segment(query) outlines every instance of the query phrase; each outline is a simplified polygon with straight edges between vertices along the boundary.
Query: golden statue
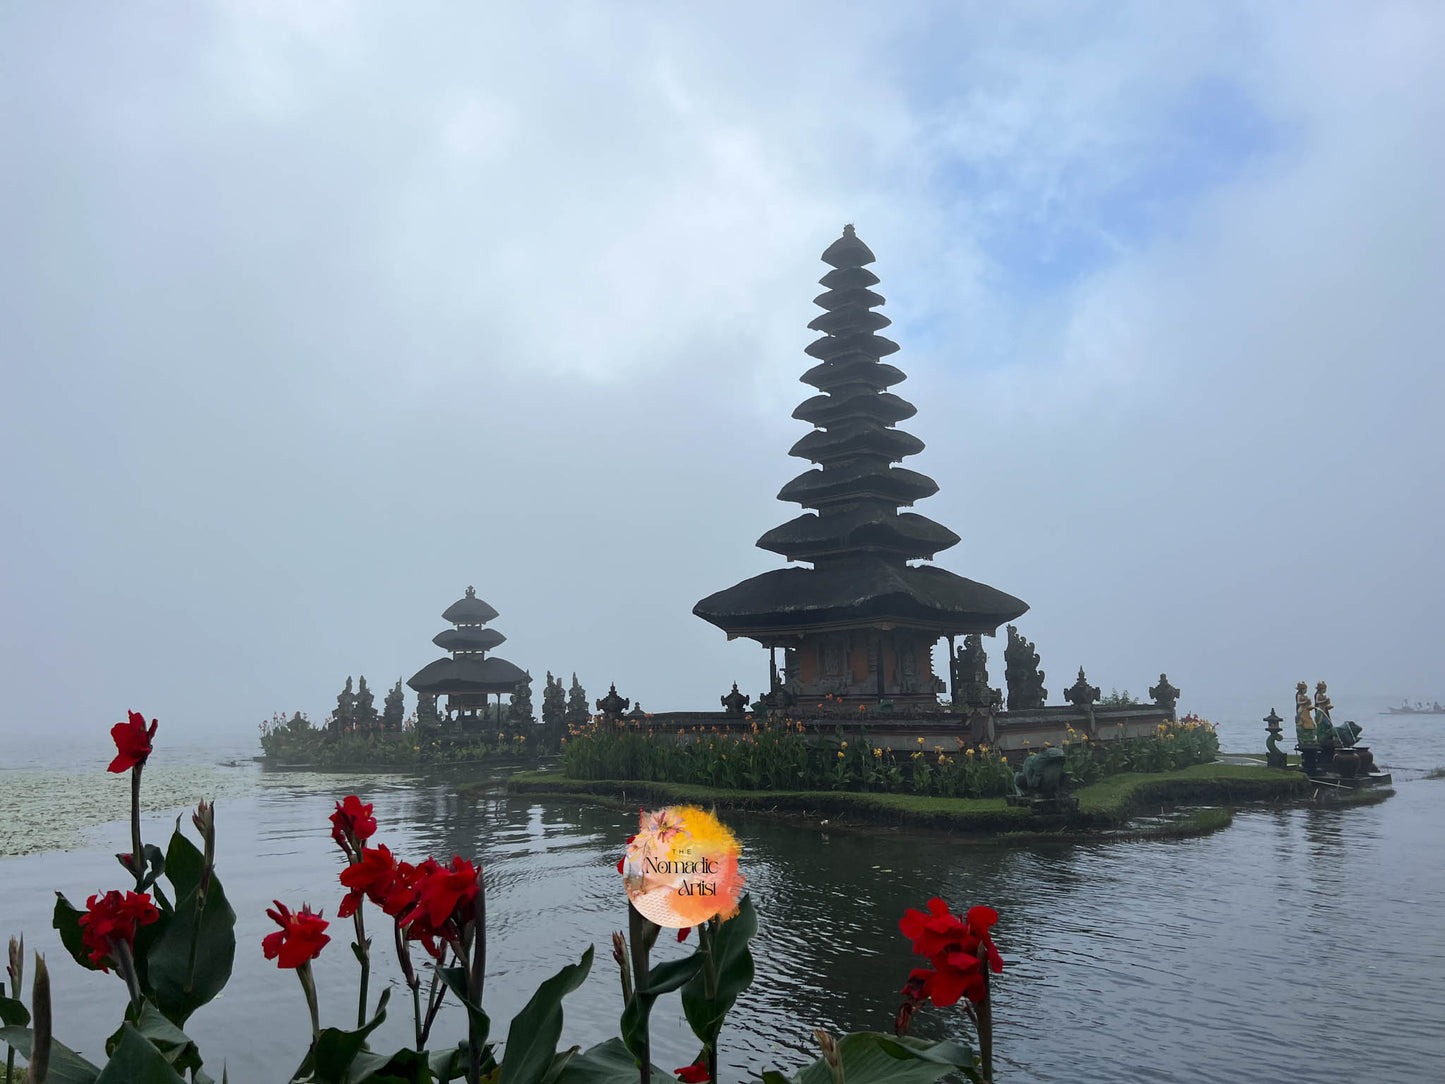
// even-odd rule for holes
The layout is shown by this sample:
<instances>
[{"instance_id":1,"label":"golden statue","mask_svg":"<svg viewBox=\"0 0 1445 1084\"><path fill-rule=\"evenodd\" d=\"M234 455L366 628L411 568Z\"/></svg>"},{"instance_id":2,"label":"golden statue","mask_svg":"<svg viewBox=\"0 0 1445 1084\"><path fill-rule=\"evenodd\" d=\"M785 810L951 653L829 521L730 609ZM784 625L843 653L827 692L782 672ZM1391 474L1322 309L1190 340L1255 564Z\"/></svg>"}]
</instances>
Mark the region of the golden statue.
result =
<instances>
[{"instance_id":1,"label":"golden statue","mask_svg":"<svg viewBox=\"0 0 1445 1084\"><path fill-rule=\"evenodd\" d=\"M1317 744L1331 746L1335 744L1335 732L1331 717L1332 705L1326 691L1326 685L1325 681L1319 681L1316 686L1316 690L1314 698L1314 719Z\"/></svg>"},{"instance_id":2,"label":"golden statue","mask_svg":"<svg viewBox=\"0 0 1445 1084\"><path fill-rule=\"evenodd\" d=\"M1316 727L1313 715L1313 706L1309 695L1307 682L1301 681L1297 683L1295 697L1296 707L1295 718L1297 742L1301 747L1314 746L1316 742Z\"/></svg>"}]
</instances>

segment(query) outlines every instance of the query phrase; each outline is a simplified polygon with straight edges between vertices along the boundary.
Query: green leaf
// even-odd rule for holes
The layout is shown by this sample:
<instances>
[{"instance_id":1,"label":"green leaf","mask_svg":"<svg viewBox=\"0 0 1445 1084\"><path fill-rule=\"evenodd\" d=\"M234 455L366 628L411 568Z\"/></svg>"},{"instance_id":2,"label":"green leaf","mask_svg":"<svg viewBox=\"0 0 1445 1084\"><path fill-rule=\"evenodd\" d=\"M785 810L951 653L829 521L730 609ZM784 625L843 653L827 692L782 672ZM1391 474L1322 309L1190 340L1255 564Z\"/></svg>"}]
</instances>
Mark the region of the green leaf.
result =
<instances>
[{"instance_id":1,"label":"green leaf","mask_svg":"<svg viewBox=\"0 0 1445 1084\"><path fill-rule=\"evenodd\" d=\"M177 884L178 898L175 912L163 919L164 927L141 957L142 943L137 940L137 955L146 961L146 993L152 994L161 1011L178 1025L183 1025L192 1013L215 998L225 986L231 974L235 952L235 916L218 878L213 876L208 887L204 909L197 920L197 890L193 886L182 893ZM172 859L168 856L167 869L175 869ZM178 851L173 838L172 855Z\"/></svg>"},{"instance_id":2,"label":"green leaf","mask_svg":"<svg viewBox=\"0 0 1445 1084\"><path fill-rule=\"evenodd\" d=\"M558 1052L554 1056L551 1063L542 1076L541 1084L555 1084L562 1073L580 1051L580 1046L574 1045L567 1050Z\"/></svg>"},{"instance_id":3,"label":"green leaf","mask_svg":"<svg viewBox=\"0 0 1445 1084\"><path fill-rule=\"evenodd\" d=\"M472 1021L477 1043L485 1043L490 1031L490 1018L480 1006L471 1002L468 996L468 972L463 966L453 966L438 969L444 984L457 998L466 1009Z\"/></svg>"},{"instance_id":4,"label":"green leaf","mask_svg":"<svg viewBox=\"0 0 1445 1084\"><path fill-rule=\"evenodd\" d=\"M454 1048L430 1052L428 1056L428 1062L432 1072L438 1080L447 1081L458 1079L464 1076L468 1068L467 1048L465 1043L459 1043Z\"/></svg>"},{"instance_id":5,"label":"green leaf","mask_svg":"<svg viewBox=\"0 0 1445 1084\"><path fill-rule=\"evenodd\" d=\"M713 998L707 998L705 968L683 988L681 998L685 1015L694 1034L707 1046L715 1046L727 1015L734 1005L737 998L753 981L755 969L748 942L756 935L758 927L756 912L749 895L743 895L736 916L720 924L711 940L716 992Z\"/></svg>"},{"instance_id":6,"label":"green leaf","mask_svg":"<svg viewBox=\"0 0 1445 1084\"><path fill-rule=\"evenodd\" d=\"M127 1027L132 1027L161 1052L179 1073L195 1073L202 1066L202 1059L195 1043L148 999L143 1001L139 1015L131 1005L126 1010L126 1021L118 1031L107 1040L106 1051L111 1054L118 1048Z\"/></svg>"},{"instance_id":7,"label":"green leaf","mask_svg":"<svg viewBox=\"0 0 1445 1084\"><path fill-rule=\"evenodd\" d=\"M30 1024L30 1014L23 1002L16 998L0 996L0 1023L6 1026L24 1027Z\"/></svg>"},{"instance_id":8,"label":"green leaf","mask_svg":"<svg viewBox=\"0 0 1445 1084\"><path fill-rule=\"evenodd\" d=\"M427 1053L405 1048L391 1055L378 1054L367 1051L360 1053L352 1064L347 1079L349 1084L431 1084L438 1078L434 1075Z\"/></svg>"},{"instance_id":9,"label":"green leaf","mask_svg":"<svg viewBox=\"0 0 1445 1084\"><path fill-rule=\"evenodd\" d=\"M694 977L702 967L702 957L696 953L689 957L660 964L649 972L646 988L636 990L624 1009L621 1019L622 1040L635 1057L639 1059L647 1038L650 1013L657 998L663 994L679 989Z\"/></svg>"},{"instance_id":10,"label":"green leaf","mask_svg":"<svg viewBox=\"0 0 1445 1084\"><path fill-rule=\"evenodd\" d=\"M969 1080L977 1080L974 1054L966 1047L953 1041L929 1042L907 1037L898 1038L874 1032L859 1032L846 1035L837 1040L845 1084L930 1084L955 1071L962 1072ZM820 1058L795 1075L793 1084L832 1084L832 1073L824 1060Z\"/></svg>"},{"instance_id":11,"label":"green leaf","mask_svg":"<svg viewBox=\"0 0 1445 1084\"><path fill-rule=\"evenodd\" d=\"M122 1029L120 1042L104 1068L94 1084L185 1084L184 1078L174 1070L162 1052L130 1024L124 1024Z\"/></svg>"},{"instance_id":12,"label":"green leaf","mask_svg":"<svg viewBox=\"0 0 1445 1084\"><path fill-rule=\"evenodd\" d=\"M204 870L204 854L182 834L178 827L173 833L163 863L167 879L174 888L178 903L181 898L197 890Z\"/></svg>"},{"instance_id":13,"label":"green leaf","mask_svg":"<svg viewBox=\"0 0 1445 1084\"><path fill-rule=\"evenodd\" d=\"M497 1084L540 1084L556 1057L556 1046L561 1034L563 1023L562 1000L565 995L576 990L589 973L593 962L594 948L590 944L578 963L566 965L556 974L542 983L527 1004L512 1020Z\"/></svg>"},{"instance_id":14,"label":"green leaf","mask_svg":"<svg viewBox=\"0 0 1445 1084\"><path fill-rule=\"evenodd\" d=\"M95 971L101 970L99 966L91 963L89 957L89 950L84 947L79 919L85 912L72 906L62 893L56 892L57 900L53 914L53 927L58 931L63 945L77 963L88 970Z\"/></svg>"},{"instance_id":15,"label":"green leaf","mask_svg":"<svg viewBox=\"0 0 1445 1084\"><path fill-rule=\"evenodd\" d=\"M349 1084L353 1064L365 1048L366 1039L385 1019L385 1010L391 991L389 987L383 991L379 1000L376 1014L370 1022L360 1029L345 1031L335 1028L323 1028L315 1043L293 1076L293 1080L313 1081L317 1084Z\"/></svg>"},{"instance_id":16,"label":"green leaf","mask_svg":"<svg viewBox=\"0 0 1445 1084\"><path fill-rule=\"evenodd\" d=\"M52 1038L46 1084L95 1084L101 1072L99 1068ZM0 1041L13 1048L29 1061L33 1036L30 1029L17 1027L0 1027Z\"/></svg>"},{"instance_id":17,"label":"green leaf","mask_svg":"<svg viewBox=\"0 0 1445 1084\"><path fill-rule=\"evenodd\" d=\"M676 990L683 986L698 973L702 965L702 960L695 954L684 959L669 961L652 968L648 975L646 987L644 992L654 998Z\"/></svg>"},{"instance_id":18,"label":"green leaf","mask_svg":"<svg viewBox=\"0 0 1445 1084\"><path fill-rule=\"evenodd\" d=\"M614 1037L571 1058L557 1078L556 1084L636 1084L640 1076L638 1064L621 1039ZM652 1078L655 1084L663 1084L672 1079L672 1074L654 1065L652 1069Z\"/></svg>"}]
</instances>

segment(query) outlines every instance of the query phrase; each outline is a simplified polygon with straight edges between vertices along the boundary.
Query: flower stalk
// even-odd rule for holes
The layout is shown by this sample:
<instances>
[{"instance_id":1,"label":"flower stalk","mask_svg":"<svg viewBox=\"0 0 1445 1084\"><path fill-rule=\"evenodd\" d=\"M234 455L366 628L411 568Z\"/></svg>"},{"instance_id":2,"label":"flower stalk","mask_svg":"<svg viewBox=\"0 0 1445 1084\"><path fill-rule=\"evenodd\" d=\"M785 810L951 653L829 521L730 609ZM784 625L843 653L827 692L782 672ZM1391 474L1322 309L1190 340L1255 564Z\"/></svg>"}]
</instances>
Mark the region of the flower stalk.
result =
<instances>
[{"instance_id":1,"label":"flower stalk","mask_svg":"<svg viewBox=\"0 0 1445 1084\"><path fill-rule=\"evenodd\" d=\"M309 959L296 968L297 975L304 992L310 1016L312 1031L312 1040L313 1048L319 1037L319 1012L316 988Z\"/></svg>"},{"instance_id":2,"label":"flower stalk","mask_svg":"<svg viewBox=\"0 0 1445 1084\"><path fill-rule=\"evenodd\" d=\"M124 937L112 939L110 955L116 966L117 971L126 983L133 1009L139 1014L142 1006L142 995L130 943Z\"/></svg>"},{"instance_id":3,"label":"flower stalk","mask_svg":"<svg viewBox=\"0 0 1445 1084\"><path fill-rule=\"evenodd\" d=\"M473 904L474 910L472 928L472 955L468 983L468 995L471 1005L480 1007L485 976L486 950L485 920L486 916L484 874L479 868L476 875L477 892ZM469 1047L469 1084L479 1084L481 1073L482 1042L473 1016L469 1008L468 1015Z\"/></svg>"},{"instance_id":4,"label":"flower stalk","mask_svg":"<svg viewBox=\"0 0 1445 1084\"><path fill-rule=\"evenodd\" d=\"M661 928L647 919L628 901L629 925L629 941L631 952L634 991L646 990L650 972L649 955ZM640 1084L650 1084L651 1055L648 1029L644 1028L637 1054L640 1067Z\"/></svg>"},{"instance_id":5,"label":"flower stalk","mask_svg":"<svg viewBox=\"0 0 1445 1084\"><path fill-rule=\"evenodd\" d=\"M703 952L703 971L704 993L709 1002L714 1001L717 996L717 972L714 948L716 934L721 921L715 916L699 927L698 932L700 946ZM716 1040L706 1043L705 1054L709 1080L716 1084L718 1080L718 1052Z\"/></svg>"},{"instance_id":6,"label":"flower stalk","mask_svg":"<svg viewBox=\"0 0 1445 1084\"><path fill-rule=\"evenodd\" d=\"M131 803L132 869L136 882L136 891L140 891L143 885L145 861L141 839L140 820L140 800L141 774L144 762L136 764L131 771Z\"/></svg>"},{"instance_id":7,"label":"flower stalk","mask_svg":"<svg viewBox=\"0 0 1445 1084\"><path fill-rule=\"evenodd\" d=\"M988 966L980 966L983 985L983 995L981 1000L974 1006L979 1043L982 1078L985 1084L993 1084L993 1028L990 991L990 975Z\"/></svg>"},{"instance_id":8,"label":"flower stalk","mask_svg":"<svg viewBox=\"0 0 1445 1084\"><path fill-rule=\"evenodd\" d=\"M23 980L24 938L22 934L18 939L13 936L9 939L7 969L11 990L17 999L21 997ZM7 1043L6 1083L14 1079L15 1048Z\"/></svg>"},{"instance_id":9,"label":"flower stalk","mask_svg":"<svg viewBox=\"0 0 1445 1084\"><path fill-rule=\"evenodd\" d=\"M35 971L32 988L32 1042L27 1078L30 1084L44 1084L48 1070L52 1041L52 1013L50 983L44 957L35 953Z\"/></svg>"},{"instance_id":10,"label":"flower stalk","mask_svg":"<svg viewBox=\"0 0 1445 1084\"><path fill-rule=\"evenodd\" d=\"M366 1008L367 1004L370 968L370 940L366 937L363 916L364 904L359 904L353 916L356 935L356 941L353 948L359 962L361 972L360 976L357 1015L357 1028L363 1028L366 1023Z\"/></svg>"}]
</instances>

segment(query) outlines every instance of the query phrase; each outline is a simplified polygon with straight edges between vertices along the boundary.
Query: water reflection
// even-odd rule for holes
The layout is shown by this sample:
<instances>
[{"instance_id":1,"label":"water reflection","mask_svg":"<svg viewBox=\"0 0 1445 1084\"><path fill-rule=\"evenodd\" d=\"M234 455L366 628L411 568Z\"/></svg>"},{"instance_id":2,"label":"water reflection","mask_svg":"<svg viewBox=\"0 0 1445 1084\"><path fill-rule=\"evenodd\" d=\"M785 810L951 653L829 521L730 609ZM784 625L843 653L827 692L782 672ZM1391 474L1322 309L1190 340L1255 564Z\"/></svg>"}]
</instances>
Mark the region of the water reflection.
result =
<instances>
[{"instance_id":1,"label":"water reflection","mask_svg":"<svg viewBox=\"0 0 1445 1084\"><path fill-rule=\"evenodd\" d=\"M945 834L774 824L749 816L732 816L760 914L758 976L724 1042L728 1079L811 1059L811 1029L888 1028L912 959L896 924L903 911L939 894L958 907L988 901L1002 914L996 936L1010 966L997 988L1002 1080L1091 1082L1376 1079L1435 1082L1445 1075L1440 977L1445 971L1439 902L1444 896L1445 782L1419 780L1417 772L1387 804L1370 808L1261 810L1241 813L1231 829L1200 840L1016 847L965 845ZM614 1035L622 1004L607 937L625 924L615 863L636 811L491 794L472 801L457 796L454 779L261 773L251 769L219 810L221 873L239 917L236 972L223 1002L198 1014L191 1030L217 1068L224 1059L234 1080L280 1081L304 1048L307 1028L300 990L259 953L270 900L309 901L335 916L340 862L326 819L335 800L352 791L375 803L383 840L402 858L477 856L487 868L491 925L487 1005L495 1021L509 1020L544 977L595 944L594 974L566 1003L567 1041L588 1044ZM119 984L94 981L65 959L49 928L50 889L62 888L73 900L116 883L113 857L127 831L119 821L96 829L86 849L0 861L0 934L24 928L31 943L53 956L60 1038L94 1053L121 1011ZM339 922L317 970L325 1019L345 1024L354 1013L355 969L346 950L349 931ZM667 1067L690 1063L697 1049L672 998L655 1015L657 1060ZM381 1041L401 1045L410 1029L407 1001L398 989ZM1439 736L1393 753L1416 767L1445 762ZM952 1012L926 1010L915 1019L918 1034L941 1037L960 1024ZM379 982L394 973L387 931L373 928ZM438 1024L440 1035L460 1036L464 1025L453 1011ZM146 819L149 839L169 831L169 815ZM657 952L666 958L691 951L665 936Z\"/></svg>"}]
</instances>

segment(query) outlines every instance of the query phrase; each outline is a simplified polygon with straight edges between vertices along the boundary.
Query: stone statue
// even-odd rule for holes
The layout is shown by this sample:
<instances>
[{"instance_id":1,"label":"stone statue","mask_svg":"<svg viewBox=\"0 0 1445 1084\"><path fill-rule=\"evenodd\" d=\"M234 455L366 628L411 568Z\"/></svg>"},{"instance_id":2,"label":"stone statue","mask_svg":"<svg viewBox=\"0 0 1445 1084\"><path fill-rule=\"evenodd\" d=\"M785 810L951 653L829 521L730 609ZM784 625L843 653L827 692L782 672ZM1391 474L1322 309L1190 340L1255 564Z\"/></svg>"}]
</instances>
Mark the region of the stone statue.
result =
<instances>
[{"instance_id":1,"label":"stone statue","mask_svg":"<svg viewBox=\"0 0 1445 1084\"><path fill-rule=\"evenodd\" d=\"M1040 658L1033 643L1020 636L1015 626L1009 625L1007 629L1008 641L1005 651L1005 675L1008 688L1008 700L1007 705L1009 710L1026 710L1044 706L1048 691L1042 686L1046 674L1038 669Z\"/></svg>"},{"instance_id":2,"label":"stone statue","mask_svg":"<svg viewBox=\"0 0 1445 1084\"><path fill-rule=\"evenodd\" d=\"M630 705L630 699L620 697L613 682L607 696L596 701L596 707L603 715L610 719L617 719L625 712Z\"/></svg>"},{"instance_id":3,"label":"stone statue","mask_svg":"<svg viewBox=\"0 0 1445 1084\"><path fill-rule=\"evenodd\" d=\"M1288 766L1287 754L1279 748L1278 741L1282 733L1280 725L1282 721L1273 708L1265 720L1267 727L1267 751L1266 762L1268 767L1282 769Z\"/></svg>"},{"instance_id":4,"label":"stone statue","mask_svg":"<svg viewBox=\"0 0 1445 1084\"><path fill-rule=\"evenodd\" d=\"M1075 684L1065 692L1065 698L1078 709L1088 711L1092 710L1092 705L1101 698L1101 691L1099 687L1089 685L1086 678L1084 668L1080 667Z\"/></svg>"},{"instance_id":5,"label":"stone statue","mask_svg":"<svg viewBox=\"0 0 1445 1084\"><path fill-rule=\"evenodd\" d=\"M1037 798L1056 798L1062 789L1066 756L1061 748L1046 748L1030 755L1025 760L1020 771L1015 774L1014 780L1016 789L1020 795Z\"/></svg>"},{"instance_id":6,"label":"stone statue","mask_svg":"<svg viewBox=\"0 0 1445 1084\"><path fill-rule=\"evenodd\" d=\"M1094 705L1101 697L1101 688L1089 685L1085 676L1084 668L1080 666L1076 682L1064 694L1066 699L1078 710L1084 712L1087 717L1089 730L1091 734L1096 732Z\"/></svg>"},{"instance_id":7,"label":"stone statue","mask_svg":"<svg viewBox=\"0 0 1445 1084\"><path fill-rule=\"evenodd\" d=\"M953 685L956 700L961 706L972 707L992 706L994 693L988 686L987 655L983 648L981 634L970 634L965 638L964 645L958 649L954 662Z\"/></svg>"},{"instance_id":8,"label":"stone statue","mask_svg":"<svg viewBox=\"0 0 1445 1084\"><path fill-rule=\"evenodd\" d=\"M1332 706L1326 691L1326 682L1321 681L1316 684L1313 715L1316 732L1316 743L1322 747L1334 747L1336 743L1335 729L1330 714Z\"/></svg>"},{"instance_id":9,"label":"stone statue","mask_svg":"<svg viewBox=\"0 0 1445 1084\"><path fill-rule=\"evenodd\" d=\"M1312 705L1306 681L1299 681L1296 687L1295 701L1296 705L1295 720L1297 743L1302 750L1308 748L1312 749L1316 747L1316 728L1313 716Z\"/></svg>"},{"instance_id":10,"label":"stone statue","mask_svg":"<svg viewBox=\"0 0 1445 1084\"><path fill-rule=\"evenodd\" d=\"M733 682L731 691L727 694L720 697L720 702L729 717L742 717L749 702L748 697L740 692L737 683Z\"/></svg>"},{"instance_id":11,"label":"stone statue","mask_svg":"<svg viewBox=\"0 0 1445 1084\"><path fill-rule=\"evenodd\" d=\"M1158 685L1149 689L1149 693L1155 704L1172 715L1175 711L1175 707L1181 691L1169 683L1166 674L1161 672Z\"/></svg>"}]
</instances>

